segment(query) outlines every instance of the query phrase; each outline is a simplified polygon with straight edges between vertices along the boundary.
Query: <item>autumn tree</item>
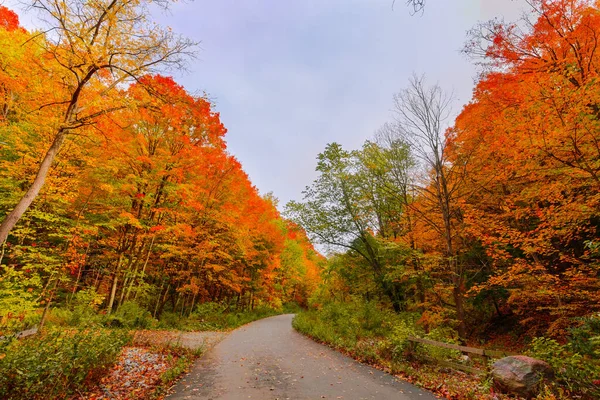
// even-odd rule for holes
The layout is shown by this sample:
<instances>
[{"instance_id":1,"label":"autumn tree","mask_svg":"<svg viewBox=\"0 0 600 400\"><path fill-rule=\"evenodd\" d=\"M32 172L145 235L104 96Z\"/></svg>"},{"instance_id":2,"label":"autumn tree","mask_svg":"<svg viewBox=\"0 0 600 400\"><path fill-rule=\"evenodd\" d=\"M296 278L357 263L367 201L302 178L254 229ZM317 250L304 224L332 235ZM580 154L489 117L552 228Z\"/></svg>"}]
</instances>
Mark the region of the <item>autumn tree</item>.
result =
<instances>
[{"instance_id":1,"label":"autumn tree","mask_svg":"<svg viewBox=\"0 0 600 400\"><path fill-rule=\"evenodd\" d=\"M598 238L598 193L600 149L598 145L599 113L598 68L600 61L597 50L600 27L599 3L587 1L536 1L531 2L533 18L521 24L486 23L474 30L466 50L486 68L472 100L457 119L452 159L453 164L465 163L465 154L472 153L467 164L471 195L465 209L469 230L484 243L491 258L494 272L487 283L480 286L481 291L499 288L509 291L506 305L533 334L544 332L562 336L574 317L584 315L597 308L598 279L596 267L597 259L590 247Z\"/></svg>"},{"instance_id":2,"label":"autumn tree","mask_svg":"<svg viewBox=\"0 0 600 400\"><path fill-rule=\"evenodd\" d=\"M450 164L448 158L446 130L449 124L451 99L438 85L427 87L423 77L413 76L408 87L394 96L397 128L398 135L409 144L412 152L420 162L424 175L420 182L415 181L421 198L427 205L419 210L419 217L440 235L444 244L444 255L447 265L447 272L451 277L454 304L458 326L459 337L464 340L467 335L465 319L465 271L458 258L457 234L461 218L457 203L461 178L459 174L460 166Z\"/></svg>"},{"instance_id":3,"label":"autumn tree","mask_svg":"<svg viewBox=\"0 0 600 400\"><path fill-rule=\"evenodd\" d=\"M33 119L42 110L48 108L56 110L57 119L43 124L52 134L52 143L48 149L30 186L22 198L0 225L0 243L5 242L11 230L36 197L43 185L53 161L70 133L93 124L101 117L128 106L120 94L122 86L160 68L169 67L180 67L194 44L188 40L177 37L170 31L154 25L148 18L150 5L167 6L169 1L133 0L103 0L85 3L67 0L35 0L31 7L40 11L46 24L46 34L35 35L26 45L37 47L44 56L39 60L41 70L61 88L50 97L40 97L37 104L24 105Z\"/></svg>"}]
</instances>

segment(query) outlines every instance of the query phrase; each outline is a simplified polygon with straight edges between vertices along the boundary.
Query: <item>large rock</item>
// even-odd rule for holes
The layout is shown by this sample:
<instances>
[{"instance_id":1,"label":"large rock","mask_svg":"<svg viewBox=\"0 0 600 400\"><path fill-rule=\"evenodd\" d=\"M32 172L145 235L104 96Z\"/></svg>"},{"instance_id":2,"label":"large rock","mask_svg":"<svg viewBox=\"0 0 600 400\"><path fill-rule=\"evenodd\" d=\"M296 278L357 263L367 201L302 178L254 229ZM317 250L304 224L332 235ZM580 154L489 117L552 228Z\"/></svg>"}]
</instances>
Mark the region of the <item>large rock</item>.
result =
<instances>
[{"instance_id":1,"label":"large rock","mask_svg":"<svg viewBox=\"0 0 600 400\"><path fill-rule=\"evenodd\" d=\"M546 362L533 358L525 356L510 356L501 359L495 362L492 367L492 375L496 388L503 392L516 394L523 397L530 398L535 396L539 387L540 382L545 378L549 378L553 375L551 367Z\"/></svg>"}]
</instances>

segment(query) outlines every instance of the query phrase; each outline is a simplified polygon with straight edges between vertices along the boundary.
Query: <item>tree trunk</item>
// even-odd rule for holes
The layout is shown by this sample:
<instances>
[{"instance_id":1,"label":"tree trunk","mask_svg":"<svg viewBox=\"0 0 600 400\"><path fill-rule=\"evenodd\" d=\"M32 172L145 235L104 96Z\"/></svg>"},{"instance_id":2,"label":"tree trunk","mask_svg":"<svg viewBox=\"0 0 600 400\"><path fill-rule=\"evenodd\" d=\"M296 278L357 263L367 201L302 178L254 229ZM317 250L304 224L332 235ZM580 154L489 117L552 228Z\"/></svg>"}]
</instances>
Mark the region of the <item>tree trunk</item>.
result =
<instances>
[{"instance_id":1,"label":"tree trunk","mask_svg":"<svg viewBox=\"0 0 600 400\"><path fill-rule=\"evenodd\" d=\"M107 309L107 314L111 314L113 306L116 295L118 280L118 274L116 271L114 274L111 292L109 302Z\"/></svg>"},{"instance_id":2,"label":"tree trunk","mask_svg":"<svg viewBox=\"0 0 600 400\"><path fill-rule=\"evenodd\" d=\"M197 293L198 292L194 292L190 309L190 313L189 311L188 316L190 316L193 312L193 311L195 304Z\"/></svg>"},{"instance_id":3,"label":"tree trunk","mask_svg":"<svg viewBox=\"0 0 600 400\"><path fill-rule=\"evenodd\" d=\"M137 263L133 254L130 254L128 258L129 258L127 265L127 267L124 272L124 277L120 296L118 304L119 308L123 303L129 282L134 279L132 275L132 266L135 262L135 268L136 268L134 273L137 272Z\"/></svg>"},{"instance_id":4,"label":"tree trunk","mask_svg":"<svg viewBox=\"0 0 600 400\"><path fill-rule=\"evenodd\" d=\"M1 265L5 252L5 242L2 242L0 246L1 246L0 255L0 265Z\"/></svg>"},{"instance_id":5,"label":"tree trunk","mask_svg":"<svg viewBox=\"0 0 600 400\"><path fill-rule=\"evenodd\" d=\"M57 134L52 144L48 150L40 166L36 176L33 182L25 194L11 212L6 217L0 226L0 243L4 243L8 237L10 232L37 196L45 181L51 166L65 139L67 134L64 129L60 129Z\"/></svg>"},{"instance_id":6,"label":"tree trunk","mask_svg":"<svg viewBox=\"0 0 600 400\"><path fill-rule=\"evenodd\" d=\"M49 297L44 309L39 326L38 330L41 331L45 324L50 307L52 301L58 285L59 279L55 278L54 286L50 293Z\"/></svg>"},{"instance_id":7,"label":"tree trunk","mask_svg":"<svg viewBox=\"0 0 600 400\"><path fill-rule=\"evenodd\" d=\"M160 302L161 302L162 292L164 286L164 282L161 282L161 284L157 297L157 299L153 314L153 318L156 318L157 313Z\"/></svg>"},{"instance_id":8,"label":"tree trunk","mask_svg":"<svg viewBox=\"0 0 600 400\"><path fill-rule=\"evenodd\" d=\"M137 299L138 294L141 286L144 282L145 273L149 260L152 250L156 235L152 237L152 239L145 261L142 269L138 287L134 296L134 300ZM132 280L132 285L130 286L127 294L127 298L129 297L129 293L132 288L133 282Z\"/></svg>"}]
</instances>

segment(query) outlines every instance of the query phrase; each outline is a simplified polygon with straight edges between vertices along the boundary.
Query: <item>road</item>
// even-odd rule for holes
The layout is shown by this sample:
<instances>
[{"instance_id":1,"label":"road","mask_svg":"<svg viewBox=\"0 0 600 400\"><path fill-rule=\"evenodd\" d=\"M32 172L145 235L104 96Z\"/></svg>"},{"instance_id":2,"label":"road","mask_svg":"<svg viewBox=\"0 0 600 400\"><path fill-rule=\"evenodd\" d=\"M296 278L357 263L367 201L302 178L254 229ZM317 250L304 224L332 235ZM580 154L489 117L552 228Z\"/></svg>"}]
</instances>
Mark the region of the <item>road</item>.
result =
<instances>
[{"instance_id":1,"label":"road","mask_svg":"<svg viewBox=\"0 0 600 400\"><path fill-rule=\"evenodd\" d=\"M291 323L293 315L280 315L251 323L234 331L201 358L186 377L177 384L168 399L173 400L193 399L218 400L286 400L332 399L353 400L363 399L426 400L437 399L432 394L383 372L357 362L323 345L316 343L293 330Z\"/></svg>"}]
</instances>

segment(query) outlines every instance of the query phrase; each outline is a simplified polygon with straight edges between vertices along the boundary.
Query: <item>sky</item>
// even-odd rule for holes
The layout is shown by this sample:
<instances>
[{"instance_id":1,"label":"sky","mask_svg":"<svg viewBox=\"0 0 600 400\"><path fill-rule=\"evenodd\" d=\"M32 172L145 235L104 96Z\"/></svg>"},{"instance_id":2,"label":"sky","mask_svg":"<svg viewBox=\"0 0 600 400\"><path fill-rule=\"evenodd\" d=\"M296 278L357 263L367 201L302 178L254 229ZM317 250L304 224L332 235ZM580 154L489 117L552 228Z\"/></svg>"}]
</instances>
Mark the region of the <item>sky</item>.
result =
<instances>
[{"instance_id":1,"label":"sky","mask_svg":"<svg viewBox=\"0 0 600 400\"><path fill-rule=\"evenodd\" d=\"M403 89L413 74L424 74L430 83L439 83L445 90L454 92L456 113L470 99L477 70L460 51L466 39L466 32L478 22L498 17L514 22L526 8L525 0L428 0L424 12L413 15L402 0L369 0L196 0L176 2L167 13L157 11L155 18L161 24L170 26L173 30L201 43L196 59L190 61L187 71L173 73L176 80L191 92L209 95L228 130L227 139L229 151L239 159L252 182L263 193L272 192L280 201L280 209L288 200L301 200L303 189L315 179L316 156L328 143L337 142L347 149L359 148L365 140L372 138L377 129L392 118L392 95ZM9 0L3 3L17 11L26 27L31 27L32 20Z\"/></svg>"}]
</instances>

